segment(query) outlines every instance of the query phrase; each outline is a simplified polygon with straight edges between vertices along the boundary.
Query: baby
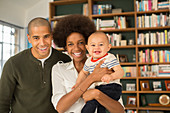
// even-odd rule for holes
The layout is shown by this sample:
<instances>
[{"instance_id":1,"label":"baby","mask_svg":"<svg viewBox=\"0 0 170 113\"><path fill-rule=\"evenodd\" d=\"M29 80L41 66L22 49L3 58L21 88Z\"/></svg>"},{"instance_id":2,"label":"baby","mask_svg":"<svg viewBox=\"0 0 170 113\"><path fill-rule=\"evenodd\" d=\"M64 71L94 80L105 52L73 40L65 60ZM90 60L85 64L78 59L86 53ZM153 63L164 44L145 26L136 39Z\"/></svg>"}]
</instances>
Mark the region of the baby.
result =
<instances>
[{"instance_id":1,"label":"baby","mask_svg":"<svg viewBox=\"0 0 170 113\"><path fill-rule=\"evenodd\" d=\"M83 68L80 72L77 79L76 83L73 87L73 88L78 87L78 85L90 74L88 73L92 73L95 67L101 60L105 59L104 63L100 66L103 67L108 67L108 69L112 69L113 71L114 72L110 74L106 74L101 78L101 82L98 82L94 83L96 89L98 89L113 99L118 101L122 93L122 89L120 81L120 78L122 78L124 74L124 72L115 56L112 54L108 53L111 47L111 44L109 44L109 40L107 36L104 32L96 32L92 34L91 34L89 38L88 37L88 42L86 46L86 47L88 51L91 56L87 59ZM81 112L84 113L94 113L96 109L96 105L98 113L106 113L105 108L101 105L95 100L91 100L86 103Z\"/></svg>"}]
</instances>

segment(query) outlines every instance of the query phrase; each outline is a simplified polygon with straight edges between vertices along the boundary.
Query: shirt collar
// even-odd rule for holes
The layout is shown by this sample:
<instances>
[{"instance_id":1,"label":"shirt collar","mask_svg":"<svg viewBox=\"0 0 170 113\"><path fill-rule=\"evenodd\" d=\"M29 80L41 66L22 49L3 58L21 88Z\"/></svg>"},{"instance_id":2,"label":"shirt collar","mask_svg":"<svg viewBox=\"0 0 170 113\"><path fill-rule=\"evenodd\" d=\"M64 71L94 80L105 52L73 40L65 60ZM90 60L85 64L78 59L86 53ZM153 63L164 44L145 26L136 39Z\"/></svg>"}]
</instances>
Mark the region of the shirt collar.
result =
<instances>
[{"instance_id":1,"label":"shirt collar","mask_svg":"<svg viewBox=\"0 0 170 113\"><path fill-rule=\"evenodd\" d=\"M70 62L69 61L66 69L68 70L74 68L74 64L72 59Z\"/></svg>"},{"instance_id":2,"label":"shirt collar","mask_svg":"<svg viewBox=\"0 0 170 113\"><path fill-rule=\"evenodd\" d=\"M108 54L107 52L104 56L94 60L92 56L91 58L91 62L96 62L104 57L108 55Z\"/></svg>"}]
</instances>

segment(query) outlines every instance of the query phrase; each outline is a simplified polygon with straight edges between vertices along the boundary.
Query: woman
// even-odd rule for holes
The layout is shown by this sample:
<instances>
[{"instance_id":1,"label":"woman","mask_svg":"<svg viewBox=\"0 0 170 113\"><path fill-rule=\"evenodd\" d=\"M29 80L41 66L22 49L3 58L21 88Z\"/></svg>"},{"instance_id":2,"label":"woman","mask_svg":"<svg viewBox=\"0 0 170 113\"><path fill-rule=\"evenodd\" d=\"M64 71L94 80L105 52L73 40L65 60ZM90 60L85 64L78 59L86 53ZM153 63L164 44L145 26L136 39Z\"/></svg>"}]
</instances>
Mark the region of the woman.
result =
<instances>
[{"instance_id":1,"label":"woman","mask_svg":"<svg viewBox=\"0 0 170 113\"><path fill-rule=\"evenodd\" d=\"M87 90L94 82L99 81L100 81L102 76L107 73L111 73L108 69L98 67L104 62L100 62L96 67L92 74L89 75L78 87L73 90L71 89L74 84L75 84L78 74L83 67L86 60L87 59L86 54L86 50L85 45L88 37L91 33L95 32L95 26L93 22L87 17L80 15L72 15L65 17L58 22L54 30L53 36L54 38L54 43L60 47L65 47L68 53L72 58L73 59L71 62L67 63L59 63L54 66L52 70L52 81L53 91L52 102L54 106L59 113L64 113L64 112L68 113L72 112L76 113L80 113L85 101L85 102L90 100L95 99L109 111L109 112L114 113L124 113L124 109L122 105L118 102L112 99L103 93L96 89L91 89Z\"/></svg>"}]
</instances>

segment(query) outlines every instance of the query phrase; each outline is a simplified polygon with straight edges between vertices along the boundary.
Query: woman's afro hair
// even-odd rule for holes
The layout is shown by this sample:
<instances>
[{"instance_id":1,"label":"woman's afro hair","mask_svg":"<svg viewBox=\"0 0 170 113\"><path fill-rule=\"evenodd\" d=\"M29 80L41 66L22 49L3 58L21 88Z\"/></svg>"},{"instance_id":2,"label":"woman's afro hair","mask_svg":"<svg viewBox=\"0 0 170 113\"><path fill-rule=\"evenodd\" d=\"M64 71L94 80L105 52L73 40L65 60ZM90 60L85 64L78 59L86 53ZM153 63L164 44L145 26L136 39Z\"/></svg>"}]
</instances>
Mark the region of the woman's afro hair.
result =
<instances>
[{"instance_id":1,"label":"woman's afro hair","mask_svg":"<svg viewBox=\"0 0 170 113\"><path fill-rule=\"evenodd\" d=\"M74 32L77 32L83 35L85 39L86 43L88 38L94 31L95 33L96 29L95 25L93 21L89 19L89 17L77 14L73 14L75 15L71 15L64 17L57 22L56 26L54 26L53 35L53 40L55 44L59 47L64 47L65 49L66 44L66 40L69 35Z\"/></svg>"}]
</instances>

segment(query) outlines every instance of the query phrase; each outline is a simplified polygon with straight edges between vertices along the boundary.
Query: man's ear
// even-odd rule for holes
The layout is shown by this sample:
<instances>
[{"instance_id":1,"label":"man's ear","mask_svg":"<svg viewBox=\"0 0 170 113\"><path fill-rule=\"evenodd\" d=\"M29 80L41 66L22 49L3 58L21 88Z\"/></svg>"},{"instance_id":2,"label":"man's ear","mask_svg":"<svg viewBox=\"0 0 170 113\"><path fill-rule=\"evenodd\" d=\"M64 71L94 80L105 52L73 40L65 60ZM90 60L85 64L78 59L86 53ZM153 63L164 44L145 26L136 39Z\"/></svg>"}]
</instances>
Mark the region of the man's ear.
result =
<instances>
[{"instance_id":1,"label":"man's ear","mask_svg":"<svg viewBox=\"0 0 170 113\"><path fill-rule=\"evenodd\" d=\"M31 42L31 38L29 34L27 34L27 37L30 44Z\"/></svg>"}]
</instances>

